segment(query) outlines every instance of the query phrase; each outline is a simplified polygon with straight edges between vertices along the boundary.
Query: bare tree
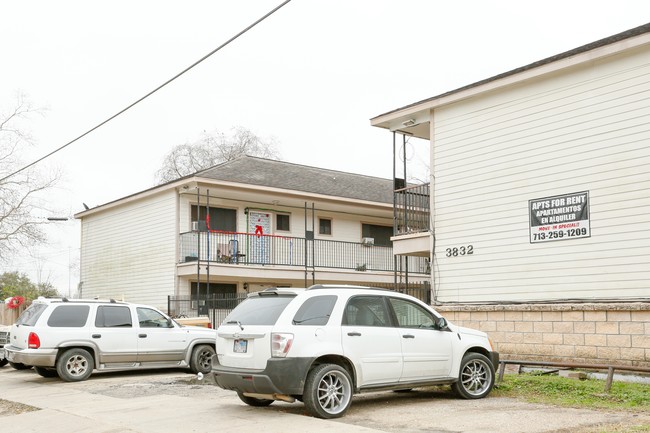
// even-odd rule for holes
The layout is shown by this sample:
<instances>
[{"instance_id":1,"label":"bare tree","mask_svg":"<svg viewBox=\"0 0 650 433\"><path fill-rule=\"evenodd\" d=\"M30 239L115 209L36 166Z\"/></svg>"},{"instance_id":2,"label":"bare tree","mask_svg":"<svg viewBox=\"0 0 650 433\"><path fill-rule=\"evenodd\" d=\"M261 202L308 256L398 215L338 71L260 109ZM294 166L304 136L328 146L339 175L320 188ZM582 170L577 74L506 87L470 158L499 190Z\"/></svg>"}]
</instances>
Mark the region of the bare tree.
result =
<instances>
[{"instance_id":1,"label":"bare tree","mask_svg":"<svg viewBox=\"0 0 650 433\"><path fill-rule=\"evenodd\" d=\"M0 181L0 262L4 262L19 248L28 247L45 240L45 236L41 226L47 221L37 214L46 212L44 201L41 197L43 193L54 185L59 178L59 174L50 174L47 178L33 168L11 175L23 165L21 157L27 147L33 145L33 139L26 131L24 122L35 115L42 113L43 109L34 107L23 95L18 95L15 102L11 107L0 112L0 178L7 178Z\"/></svg>"},{"instance_id":2,"label":"bare tree","mask_svg":"<svg viewBox=\"0 0 650 433\"><path fill-rule=\"evenodd\" d=\"M234 127L230 136L218 131L210 133L204 132L200 138L194 143L187 143L175 146L164 158L162 167L156 173L156 184L162 184L230 160L245 155L256 156L271 159L279 159L280 155L273 140L259 137L249 130L242 127Z\"/></svg>"}]
</instances>

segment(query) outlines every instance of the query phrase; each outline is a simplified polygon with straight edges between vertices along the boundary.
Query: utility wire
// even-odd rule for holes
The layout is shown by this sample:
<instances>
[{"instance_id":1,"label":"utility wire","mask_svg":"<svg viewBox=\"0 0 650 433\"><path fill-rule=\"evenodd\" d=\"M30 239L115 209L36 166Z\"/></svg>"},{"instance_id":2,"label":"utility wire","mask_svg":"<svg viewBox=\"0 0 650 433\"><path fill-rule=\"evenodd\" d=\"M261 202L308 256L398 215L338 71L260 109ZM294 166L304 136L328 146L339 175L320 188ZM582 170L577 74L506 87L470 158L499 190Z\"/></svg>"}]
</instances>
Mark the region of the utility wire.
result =
<instances>
[{"instance_id":1,"label":"utility wire","mask_svg":"<svg viewBox=\"0 0 650 433\"><path fill-rule=\"evenodd\" d=\"M204 56L167 81L110 117L72 140L47 154L40 158L0 179L1 182L33 166L60 151L101 127L122 114L160 90L219 51L234 41L270 16L292 0L286 0L250 25Z\"/></svg>"}]
</instances>

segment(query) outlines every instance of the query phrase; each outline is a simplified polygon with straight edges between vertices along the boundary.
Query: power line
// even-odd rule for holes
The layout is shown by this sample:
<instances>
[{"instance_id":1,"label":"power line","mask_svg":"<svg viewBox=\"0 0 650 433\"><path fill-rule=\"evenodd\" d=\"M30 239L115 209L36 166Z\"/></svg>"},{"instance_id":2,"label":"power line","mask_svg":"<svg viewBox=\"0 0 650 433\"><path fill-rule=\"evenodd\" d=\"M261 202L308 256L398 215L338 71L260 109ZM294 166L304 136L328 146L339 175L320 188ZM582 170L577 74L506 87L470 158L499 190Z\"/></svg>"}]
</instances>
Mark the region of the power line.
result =
<instances>
[{"instance_id":1,"label":"power line","mask_svg":"<svg viewBox=\"0 0 650 433\"><path fill-rule=\"evenodd\" d=\"M244 29L210 52L168 80L137 100L110 117L72 140L38 159L0 179L1 182L33 166L60 151L84 137L122 114L160 90L214 54L234 41L270 16L292 0L286 0Z\"/></svg>"}]
</instances>

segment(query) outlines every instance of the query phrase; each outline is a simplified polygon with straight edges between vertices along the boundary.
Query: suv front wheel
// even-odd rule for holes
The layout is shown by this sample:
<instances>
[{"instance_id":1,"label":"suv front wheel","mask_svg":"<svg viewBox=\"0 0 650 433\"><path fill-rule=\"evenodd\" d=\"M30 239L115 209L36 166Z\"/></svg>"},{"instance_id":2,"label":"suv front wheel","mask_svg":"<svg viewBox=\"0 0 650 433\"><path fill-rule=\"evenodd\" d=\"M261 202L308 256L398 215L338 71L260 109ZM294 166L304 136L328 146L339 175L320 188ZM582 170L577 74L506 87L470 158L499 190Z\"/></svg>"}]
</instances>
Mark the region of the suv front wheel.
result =
<instances>
[{"instance_id":1,"label":"suv front wheel","mask_svg":"<svg viewBox=\"0 0 650 433\"><path fill-rule=\"evenodd\" d=\"M94 360L91 354L85 349L74 348L65 351L58 359L56 365L57 372L61 379L71 382L76 381L82 381L88 378L92 373L94 366Z\"/></svg>"},{"instance_id":2,"label":"suv front wheel","mask_svg":"<svg viewBox=\"0 0 650 433\"><path fill-rule=\"evenodd\" d=\"M477 399L486 396L491 390L494 384L494 369L491 362L484 355L477 353L467 353L462 359L458 381L452 385L453 391L459 396L466 399Z\"/></svg>"},{"instance_id":3,"label":"suv front wheel","mask_svg":"<svg viewBox=\"0 0 650 433\"><path fill-rule=\"evenodd\" d=\"M353 393L351 377L345 368L335 364L322 364L311 369L307 376L303 397L306 408L313 416L328 419L340 417L344 415L351 403Z\"/></svg>"}]
</instances>

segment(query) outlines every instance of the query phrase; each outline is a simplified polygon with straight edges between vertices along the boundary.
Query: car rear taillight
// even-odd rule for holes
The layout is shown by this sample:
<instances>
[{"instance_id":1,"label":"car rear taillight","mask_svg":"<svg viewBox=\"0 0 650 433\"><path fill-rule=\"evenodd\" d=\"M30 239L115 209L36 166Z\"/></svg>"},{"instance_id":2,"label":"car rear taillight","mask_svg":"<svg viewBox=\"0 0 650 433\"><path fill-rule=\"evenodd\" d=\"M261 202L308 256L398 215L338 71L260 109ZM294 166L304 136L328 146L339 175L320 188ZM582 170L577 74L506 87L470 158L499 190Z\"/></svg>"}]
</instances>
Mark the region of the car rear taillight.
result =
<instances>
[{"instance_id":1,"label":"car rear taillight","mask_svg":"<svg viewBox=\"0 0 650 433\"><path fill-rule=\"evenodd\" d=\"M287 333L271 333L271 351L272 357L286 357L291 347L294 338L293 334Z\"/></svg>"},{"instance_id":2,"label":"car rear taillight","mask_svg":"<svg viewBox=\"0 0 650 433\"><path fill-rule=\"evenodd\" d=\"M28 341L27 339L28 347L28 348L35 349L41 348L40 347L40 340L37 334L33 332L30 332L28 336Z\"/></svg>"}]
</instances>

